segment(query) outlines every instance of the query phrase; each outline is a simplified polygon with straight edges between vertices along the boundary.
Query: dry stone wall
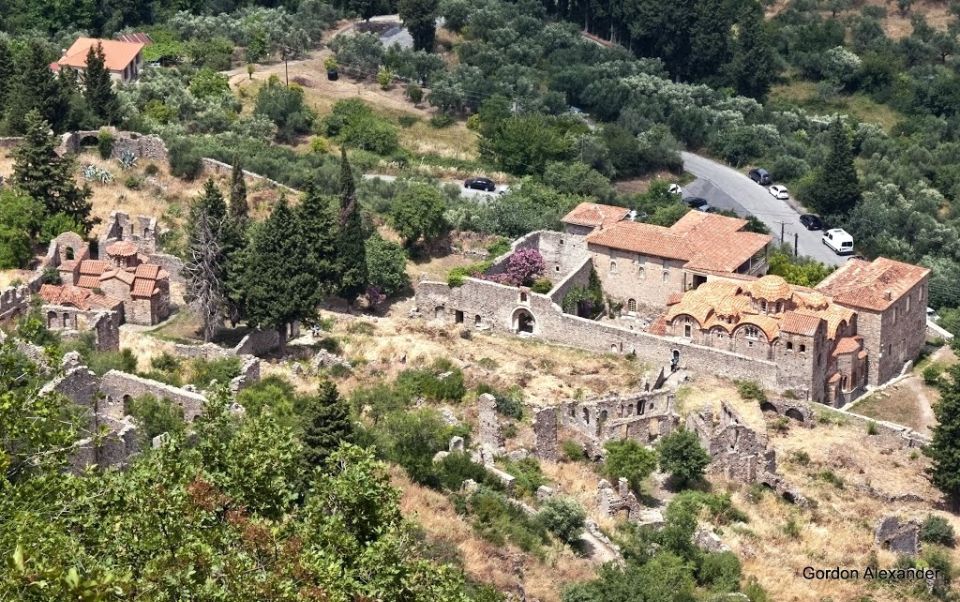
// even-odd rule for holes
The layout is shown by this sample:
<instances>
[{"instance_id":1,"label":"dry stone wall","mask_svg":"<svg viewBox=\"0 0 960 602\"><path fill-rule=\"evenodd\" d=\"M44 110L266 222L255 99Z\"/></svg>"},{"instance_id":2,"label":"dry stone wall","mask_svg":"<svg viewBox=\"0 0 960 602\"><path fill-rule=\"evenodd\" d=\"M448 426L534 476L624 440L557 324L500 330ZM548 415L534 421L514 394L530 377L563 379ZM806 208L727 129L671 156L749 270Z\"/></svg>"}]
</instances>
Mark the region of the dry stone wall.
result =
<instances>
[{"instance_id":1,"label":"dry stone wall","mask_svg":"<svg viewBox=\"0 0 960 602\"><path fill-rule=\"evenodd\" d=\"M128 401L144 395L152 395L158 398L164 398L176 404L182 408L185 420L191 422L198 416L202 414L208 399L202 394L115 370L111 370L103 376L100 385L100 390L108 402L117 402Z\"/></svg>"}]
</instances>

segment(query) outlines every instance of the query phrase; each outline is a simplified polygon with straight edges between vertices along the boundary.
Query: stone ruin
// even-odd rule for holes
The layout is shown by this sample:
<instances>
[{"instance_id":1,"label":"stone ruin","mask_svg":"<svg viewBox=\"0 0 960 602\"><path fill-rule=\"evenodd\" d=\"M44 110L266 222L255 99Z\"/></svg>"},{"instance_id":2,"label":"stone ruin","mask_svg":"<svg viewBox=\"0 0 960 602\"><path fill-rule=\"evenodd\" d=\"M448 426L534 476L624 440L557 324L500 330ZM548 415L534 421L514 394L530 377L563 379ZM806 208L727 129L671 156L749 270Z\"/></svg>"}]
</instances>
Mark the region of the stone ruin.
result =
<instances>
[{"instance_id":1,"label":"stone ruin","mask_svg":"<svg viewBox=\"0 0 960 602\"><path fill-rule=\"evenodd\" d=\"M816 424L816 417L811 407L805 403L797 400L781 399L768 399L760 402L760 409L766 415L773 414L777 416L784 417L797 421L803 426L809 428L813 428Z\"/></svg>"},{"instance_id":2,"label":"stone ruin","mask_svg":"<svg viewBox=\"0 0 960 602\"><path fill-rule=\"evenodd\" d=\"M759 483L773 489L787 501L806 506L807 500L784 481L777 472L776 451L769 447L767 436L747 425L737 410L726 401L722 401L719 419L715 420L712 410L708 407L687 416L686 428L696 434L711 459L710 469L730 480L748 484Z\"/></svg>"},{"instance_id":3,"label":"stone ruin","mask_svg":"<svg viewBox=\"0 0 960 602\"><path fill-rule=\"evenodd\" d=\"M642 506L636 496L630 489L627 479L619 478L616 489L606 479L599 480L597 495L599 510L603 515L612 517L621 516L631 521L639 521Z\"/></svg>"},{"instance_id":4,"label":"stone ruin","mask_svg":"<svg viewBox=\"0 0 960 602\"><path fill-rule=\"evenodd\" d=\"M141 253L148 256L156 252L157 248L157 222L156 218L141 215L134 218L122 211L112 211L108 220L104 227L99 240L98 249L105 250L109 244L119 241L126 241L135 244Z\"/></svg>"},{"instance_id":5,"label":"stone ruin","mask_svg":"<svg viewBox=\"0 0 960 602\"><path fill-rule=\"evenodd\" d=\"M488 392L479 396L477 405L478 411L479 433L479 446L493 455L503 452L505 441L500 425L496 407L496 398Z\"/></svg>"},{"instance_id":6,"label":"stone ruin","mask_svg":"<svg viewBox=\"0 0 960 602\"><path fill-rule=\"evenodd\" d=\"M558 420L556 407L535 408L532 426L535 438L535 454L538 458L555 462L558 458Z\"/></svg>"},{"instance_id":7,"label":"stone ruin","mask_svg":"<svg viewBox=\"0 0 960 602\"><path fill-rule=\"evenodd\" d=\"M623 396L617 394L580 401L572 400L562 404L559 409L562 426L577 434L584 444L588 455L596 459L602 457L604 443L611 440L632 439L649 446L678 427L680 419L674 408L675 398L671 391L662 389L627 394Z\"/></svg>"},{"instance_id":8,"label":"stone ruin","mask_svg":"<svg viewBox=\"0 0 960 602\"><path fill-rule=\"evenodd\" d=\"M879 521L875 530L875 542L883 548L898 554L916 558L920 551L920 542L919 537L920 523L913 520L901 520L897 515L889 515L884 517Z\"/></svg>"}]
</instances>

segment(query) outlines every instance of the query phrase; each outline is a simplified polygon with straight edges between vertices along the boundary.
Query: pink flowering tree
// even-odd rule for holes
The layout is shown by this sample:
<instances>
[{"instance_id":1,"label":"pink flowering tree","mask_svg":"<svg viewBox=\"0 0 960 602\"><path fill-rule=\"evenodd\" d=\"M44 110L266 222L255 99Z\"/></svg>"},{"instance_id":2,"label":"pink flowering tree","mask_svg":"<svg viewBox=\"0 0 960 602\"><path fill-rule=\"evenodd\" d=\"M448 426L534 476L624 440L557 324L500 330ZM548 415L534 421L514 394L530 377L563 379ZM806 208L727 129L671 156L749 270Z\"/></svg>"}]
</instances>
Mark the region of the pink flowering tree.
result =
<instances>
[{"instance_id":1,"label":"pink flowering tree","mask_svg":"<svg viewBox=\"0 0 960 602\"><path fill-rule=\"evenodd\" d=\"M520 285L528 286L532 285L535 280L544 273L545 266L543 258L540 252L535 249L521 249L516 251L508 257L504 277L505 283L517 286Z\"/></svg>"}]
</instances>

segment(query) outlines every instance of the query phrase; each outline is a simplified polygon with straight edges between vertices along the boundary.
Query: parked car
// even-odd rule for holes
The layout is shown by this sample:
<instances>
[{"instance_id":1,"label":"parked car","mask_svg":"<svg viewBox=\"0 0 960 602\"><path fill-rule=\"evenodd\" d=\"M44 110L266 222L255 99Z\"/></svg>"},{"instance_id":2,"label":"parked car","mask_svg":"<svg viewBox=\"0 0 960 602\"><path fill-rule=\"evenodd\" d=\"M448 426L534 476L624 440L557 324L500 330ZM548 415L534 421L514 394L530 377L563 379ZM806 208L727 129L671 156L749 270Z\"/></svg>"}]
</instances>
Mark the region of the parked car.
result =
<instances>
[{"instance_id":1,"label":"parked car","mask_svg":"<svg viewBox=\"0 0 960 602\"><path fill-rule=\"evenodd\" d=\"M849 255L853 254L854 243L851 235L844 230L839 228L827 230L823 235L822 243L830 248L838 255Z\"/></svg>"},{"instance_id":2,"label":"parked car","mask_svg":"<svg viewBox=\"0 0 960 602\"><path fill-rule=\"evenodd\" d=\"M708 207L709 205L707 200L701 197L696 197L690 196L683 199L684 203L689 207L695 209L699 209L702 207Z\"/></svg>"},{"instance_id":3,"label":"parked car","mask_svg":"<svg viewBox=\"0 0 960 602\"><path fill-rule=\"evenodd\" d=\"M751 170L747 173L749 178L758 184L765 186L772 184L772 179L768 171L762 168L756 168Z\"/></svg>"},{"instance_id":4,"label":"parked car","mask_svg":"<svg viewBox=\"0 0 960 602\"><path fill-rule=\"evenodd\" d=\"M472 177L465 180L464 185L465 188L494 192L496 189L496 185L490 178L482 177Z\"/></svg>"},{"instance_id":5,"label":"parked car","mask_svg":"<svg viewBox=\"0 0 960 602\"><path fill-rule=\"evenodd\" d=\"M675 183L671 183L668 188L669 193L681 196L683 195L683 191L680 185Z\"/></svg>"},{"instance_id":6,"label":"parked car","mask_svg":"<svg viewBox=\"0 0 960 602\"><path fill-rule=\"evenodd\" d=\"M807 229L811 231L823 230L825 225L820 216L813 214L802 214L799 219L800 223Z\"/></svg>"},{"instance_id":7,"label":"parked car","mask_svg":"<svg viewBox=\"0 0 960 602\"><path fill-rule=\"evenodd\" d=\"M782 185L771 185L768 189L769 193L776 198L780 200L789 200L789 193L786 187Z\"/></svg>"}]
</instances>

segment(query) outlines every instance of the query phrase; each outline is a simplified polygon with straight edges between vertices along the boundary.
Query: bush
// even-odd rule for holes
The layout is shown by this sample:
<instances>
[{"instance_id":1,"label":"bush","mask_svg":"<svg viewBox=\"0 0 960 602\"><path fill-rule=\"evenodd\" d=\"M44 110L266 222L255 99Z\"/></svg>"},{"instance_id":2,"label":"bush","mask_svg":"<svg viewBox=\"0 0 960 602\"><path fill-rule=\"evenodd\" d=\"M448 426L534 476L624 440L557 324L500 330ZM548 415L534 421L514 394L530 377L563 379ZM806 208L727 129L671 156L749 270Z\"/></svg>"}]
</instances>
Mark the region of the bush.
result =
<instances>
[{"instance_id":1,"label":"bush","mask_svg":"<svg viewBox=\"0 0 960 602\"><path fill-rule=\"evenodd\" d=\"M375 113L367 104L357 99L340 100L335 104L331 113L323 120L322 129L327 136L334 137L343 144L382 155L388 155L397 148L398 142L396 127Z\"/></svg>"},{"instance_id":2,"label":"bush","mask_svg":"<svg viewBox=\"0 0 960 602\"><path fill-rule=\"evenodd\" d=\"M131 175L124 179L126 180L124 182L125 187L131 190L138 190L142 187L143 181L139 176Z\"/></svg>"},{"instance_id":3,"label":"bush","mask_svg":"<svg viewBox=\"0 0 960 602\"><path fill-rule=\"evenodd\" d=\"M183 409L178 405L165 398L159 399L151 395L145 395L132 400L126 411L137 420L143 429L145 437L149 440L163 433L174 435L182 434L185 430L185 425L183 413Z\"/></svg>"},{"instance_id":4,"label":"bush","mask_svg":"<svg viewBox=\"0 0 960 602\"><path fill-rule=\"evenodd\" d=\"M160 173L160 169L156 164L151 162L146 165L144 170L145 175L150 176L155 176Z\"/></svg>"},{"instance_id":5,"label":"bush","mask_svg":"<svg viewBox=\"0 0 960 602\"><path fill-rule=\"evenodd\" d=\"M439 413L432 409L424 408L408 412L404 410L391 412L378 424L373 433L376 446L387 459L400 465L416 483L436 488L440 488L441 483L433 458L436 453L447 448L449 439L456 432L444 422Z\"/></svg>"},{"instance_id":6,"label":"bush","mask_svg":"<svg viewBox=\"0 0 960 602\"><path fill-rule=\"evenodd\" d=\"M284 86L276 76L271 76L266 85L260 88L257 95L254 114L265 117L274 123L277 127L276 140L283 142L290 142L297 135L309 133L315 118L314 113L305 102L303 89L298 85Z\"/></svg>"},{"instance_id":7,"label":"bush","mask_svg":"<svg viewBox=\"0 0 960 602\"><path fill-rule=\"evenodd\" d=\"M468 453L462 452L452 452L435 465L437 481L442 488L458 493L464 481L470 479L485 486L497 488L501 485L491 476L484 466L472 461Z\"/></svg>"},{"instance_id":8,"label":"bush","mask_svg":"<svg viewBox=\"0 0 960 602\"><path fill-rule=\"evenodd\" d=\"M553 287L553 283L549 279L545 277L541 277L534 281L531 287L531 292L542 294L548 294Z\"/></svg>"},{"instance_id":9,"label":"bush","mask_svg":"<svg viewBox=\"0 0 960 602\"><path fill-rule=\"evenodd\" d=\"M462 370L453 366L448 360L437 360L429 369L408 369L401 372L397 377L395 385L397 389L411 398L421 396L432 401L460 401L466 392Z\"/></svg>"},{"instance_id":10,"label":"bush","mask_svg":"<svg viewBox=\"0 0 960 602\"><path fill-rule=\"evenodd\" d=\"M700 479L710 461L710 457L700 444L697 434L685 429L680 429L671 433L662 439L657 447L660 459L660 468L671 475L679 486L684 486Z\"/></svg>"},{"instance_id":11,"label":"bush","mask_svg":"<svg viewBox=\"0 0 960 602\"><path fill-rule=\"evenodd\" d=\"M502 415L517 420L521 420L523 415L522 391L518 386L508 391L501 391L489 386L490 385L482 384L477 387L476 391L478 395L487 394L493 395L496 400L496 411Z\"/></svg>"},{"instance_id":12,"label":"bush","mask_svg":"<svg viewBox=\"0 0 960 602\"><path fill-rule=\"evenodd\" d=\"M448 274L447 282L449 286L454 287L461 286L464 282L465 278L470 277L479 277L491 266L491 262L485 261L463 266L452 268Z\"/></svg>"},{"instance_id":13,"label":"bush","mask_svg":"<svg viewBox=\"0 0 960 602\"><path fill-rule=\"evenodd\" d=\"M543 474L539 462L534 458L529 457L518 460L505 459L503 462L503 469L516 478L514 485L515 491L518 495L523 496L533 497L539 487L547 483L546 477Z\"/></svg>"},{"instance_id":14,"label":"bush","mask_svg":"<svg viewBox=\"0 0 960 602\"><path fill-rule=\"evenodd\" d=\"M741 565L736 555L729 551L708 553L703 556L698 574L698 581L716 592L738 592L741 575Z\"/></svg>"},{"instance_id":15,"label":"bush","mask_svg":"<svg viewBox=\"0 0 960 602\"><path fill-rule=\"evenodd\" d=\"M473 517L472 526L481 536L495 544L501 546L509 541L528 553L537 551L547 541L547 532L545 526L538 520L528 515L525 511L510 503L503 495L493 491L482 489L467 499L465 506L467 511Z\"/></svg>"},{"instance_id":16,"label":"bush","mask_svg":"<svg viewBox=\"0 0 960 602\"><path fill-rule=\"evenodd\" d=\"M97 142L98 153L102 159L107 160L111 157L114 144L114 138L111 132L107 130L101 130L98 135Z\"/></svg>"},{"instance_id":17,"label":"bush","mask_svg":"<svg viewBox=\"0 0 960 602\"><path fill-rule=\"evenodd\" d=\"M241 368L240 358L232 357L213 360L208 360L204 358L198 358L192 361L190 383L200 388L206 388L214 381L220 384L227 384L234 378L240 374Z\"/></svg>"},{"instance_id":18,"label":"bush","mask_svg":"<svg viewBox=\"0 0 960 602\"><path fill-rule=\"evenodd\" d=\"M657 465L656 453L646 448L636 441L631 439L609 441L604 446L607 452L604 465L604 474L614 481L620 478L627 479L634 491L640 491L642 482L653 472Z\"/></svg>"},{"instance_id":19,"label":"bush","mask_svg":"<svg viewBox=\"0 0 960 602\"><path fill-rule=\"evenodd\" d=\"M421 87L416 84L411 83L406 86L405 91L406 96L415 104L419 104L423 99L423 91Z\"/></svg>"},{"instance_id":20,"label":"bush","mask_svg":"<svg viewBox=\"0 0 960 602\"><path fill-rule=\"evenodd\" d=\"M398 122L401 127L408 128L419 122L419 118L412 115L404 114L398 117Z\"/></svg>"},{"instance_id":21,"label":"bush","mask_svg":"<svg viewBox=\"0 0 960 602\"><path fill-rule=\"evenodd\" d=\"M565 439L560 444L560 448L564 459L573 462L582 461L586 459L586 454L582 444L572 439Z\"/></svg>"},{"instance_id":22,"label":"bush","mask_svg":"<svg viewBox=\"0 0 960 602\"><path fill-rule=\"evenodd\" d=\"M88 368L98 375L102 375L111 370L117 370L129 373L135 373L137 364L137 359L131 350L126 348L119 351L93 351L85 358Z\"/></svg>"},{"instance_id":23,"label":"bush","mask_svg":"<svg viewBox=\"0 0 960 602\"><path fill-rule=\"evenodd\" d=\"M844 482L841 477L829 469L821 471L817 476L822 480L832 485L838 489L844 489Z\"/></svg>"},{"instance_id":24,"label":"bush","mask_svg":"<svg viewBox=\"0 0 960 602\"><path fill-rule=\"evenodd\" d=\"M169 144L169 158L171 174L176 177L186 180L193 180L199 175L203 168L201 155L195 147L186 139L176 139Z\"/></svg>"},{"instance_id":25,"label":"bush","mask_svg":"<svg viewBox=\"0 0 960 602\"><path fill-rule=\"evenodd\" d=\"M448 127L454 123L454 119L449 115L445 113L437 113L430 118L429 122L431 126L437 129L440 129Z\"/></svg>"},{"instance_id":26,"label":"bush","mask_svg":"<svg viewBox=\"0 0 960 602\"><path fill-rule=\"evenodd\" d=\"M575 501L569 498L561 497L552 497L545 502L538 513L537 517L544 527L566 544L573 544L579 540L583 531L586 515L584 509Z\"/></svg>"},{"instance_id":27,"label":"bush","mask_svg":"<svg viewBox=\"0 0 960 602\"><path fill-rule=\"evenodd\" d=\"M761 386L756 381L742 380L737 380L735 382L739 396L746 400L755 400L759 402L763 402L767 400L766 396Z\"/></svg>"},{"instance_id":28,"label":"bush","mask_svg":"<svg viewBox=\"0 0 960 602\"><path fill-rule=\"evenodd\" d=\"M920 538L922 542L942 545L952 547L955 545L955 533L953 527L945 518L935 515L928 515L921 526L920 534Z\"/></svg>"},{"instance_id":29,"label":"bush","mask_svg":"<svg viewBox=\"0 0 960 602\"><path fill-rule=\"evenodd\" d=\"M922 370L922 376L924 383L930 386L935 386L939 384L943 368L942 364L935 362L933 362Z\"/></svg>"}]
</instances>

